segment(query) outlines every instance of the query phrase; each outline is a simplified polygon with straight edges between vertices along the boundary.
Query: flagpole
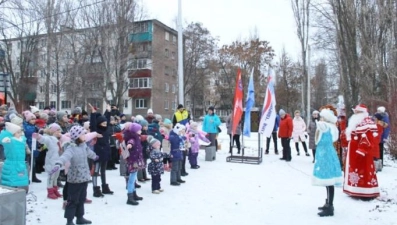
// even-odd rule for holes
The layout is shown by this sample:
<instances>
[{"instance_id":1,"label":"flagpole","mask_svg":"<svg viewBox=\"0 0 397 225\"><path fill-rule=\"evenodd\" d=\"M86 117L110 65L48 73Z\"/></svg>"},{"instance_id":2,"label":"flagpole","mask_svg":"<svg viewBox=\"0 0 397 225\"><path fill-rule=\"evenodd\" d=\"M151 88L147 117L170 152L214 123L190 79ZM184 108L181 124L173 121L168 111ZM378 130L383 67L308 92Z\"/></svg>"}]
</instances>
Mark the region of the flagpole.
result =
<instances>
[{"instance_id":1,"label":"flagpole","mask_svg":"<svg viewBox=\"0 0 397 225\"><path fill-rule=\"evenodd\" d=\"M182 17L182 5L181 0L178 0L178 88L179 104L183 104L184 106L184 84L183 65L183 36Z\"/></svg>"}]
</instances>

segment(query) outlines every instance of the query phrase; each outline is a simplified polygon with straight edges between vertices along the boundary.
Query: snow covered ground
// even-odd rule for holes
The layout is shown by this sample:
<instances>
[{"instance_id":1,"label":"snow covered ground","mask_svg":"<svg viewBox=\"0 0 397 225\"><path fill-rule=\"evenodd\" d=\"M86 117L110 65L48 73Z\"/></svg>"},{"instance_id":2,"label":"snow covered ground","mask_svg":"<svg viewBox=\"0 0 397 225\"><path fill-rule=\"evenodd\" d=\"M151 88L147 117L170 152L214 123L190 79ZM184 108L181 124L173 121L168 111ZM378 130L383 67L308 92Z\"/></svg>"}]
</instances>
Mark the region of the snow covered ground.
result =
<instances>
[{"instance_id":1,"label":"snow covered ground","mask_svg":"<svg viewBox=\"0 0 397 225\"><path fill-rule=\"evenodd\" d=\"M204 162L204 151L200 152L199 159L200 169L192 170L187 165L189 176L185 177L186 183L178 187L170 186L169 172L162 176L162 187L166 191L158 195L152 194L150 181L142 184L142 188L137 189L139 195L145 199L137 206L126 205L126 193L124 180L117 170L107 171L107 177L110 188L116 193L102 198L92 198L92 183L88 188L88 197L93 200L92 204L85 204L86 218L92 220L94 225L127 224L168 225L187 224L191 225L200 224L245 224L256 225L315 224L390 225L397 224L397 165L389 160L383 170L378 176L381 190L381 197L372 201L364 201L352 199L343 193L341 188L336 189L334 202L335 210L335 217L318 218L317 207L323 205L326 197L326 188L311 186L311 175L313 167L312 156L296 156L295 147L292 148L293 157L291 162L279 161L280 155L275 155L271 145L270 155L265 155L261 165L253 165L225 162L228 155L228 138L225 127L221 127L223 132L219 138L223 149L217 153L217 160L213 162ZM31 225L46 224L67 224L63 217L62 200L51 200L46 198L46 174L37 175L44 183L30 185L30 190L33 194L28 194L27 217L27 224ZM247 147L257 148L257 134L253 134L252 139L244 141ZM251 150L247 150L248 154L255 154Z\"/></svg>"}]
</instances>

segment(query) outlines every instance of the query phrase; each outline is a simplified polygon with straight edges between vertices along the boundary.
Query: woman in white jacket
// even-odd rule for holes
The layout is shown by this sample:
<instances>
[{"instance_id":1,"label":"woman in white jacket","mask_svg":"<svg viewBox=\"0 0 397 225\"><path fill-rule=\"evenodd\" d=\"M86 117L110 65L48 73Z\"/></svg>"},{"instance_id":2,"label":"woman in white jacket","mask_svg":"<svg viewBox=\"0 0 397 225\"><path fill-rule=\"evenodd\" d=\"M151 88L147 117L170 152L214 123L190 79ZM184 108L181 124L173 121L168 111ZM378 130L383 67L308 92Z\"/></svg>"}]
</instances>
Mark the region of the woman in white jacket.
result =
<instances>
[{"instance_id":1,"label":"woman in white jacket","mask_svg":"<svg viewBox=\"0 0 397 225\"><path fill-rule=\"evenodd\" d=\"M296 110L294 114L295 116L293 120L293 128L292 137L295 143L295 146L297 151L297 155L300 155L299 144L299 142L301 142L303 147L306 154L306 156L310 156L307 149L306 140L307 139L306 132L306 124L300 115L300 111L298 110Z\"/></svg>"}]
</instances>

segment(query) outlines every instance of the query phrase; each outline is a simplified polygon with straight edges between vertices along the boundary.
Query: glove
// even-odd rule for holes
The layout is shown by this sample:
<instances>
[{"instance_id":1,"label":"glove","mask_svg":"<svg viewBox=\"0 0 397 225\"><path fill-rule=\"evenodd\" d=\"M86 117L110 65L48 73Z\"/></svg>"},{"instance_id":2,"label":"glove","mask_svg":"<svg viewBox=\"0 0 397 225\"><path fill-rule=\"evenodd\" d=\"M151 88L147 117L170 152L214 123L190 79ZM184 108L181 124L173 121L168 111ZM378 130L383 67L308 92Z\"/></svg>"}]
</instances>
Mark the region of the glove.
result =
<instances>
[{"instance_id":1,"label":"glove","mask_svg":"<svg viewBox=\"0 0 397 225\"><path fill-rule=\"evenodd\" d=\"M126 149L131 149L132 147L131 143L130 145L129 143L126 147L128 148Z\"/></svg>"},{"instance_id":2,"label":"glove","mask_svg":"<svg viewBox=\"0 0 397 225\"><path fill-rule=\"evenodd\" d=\"M50 176L51 175L55 173L60 170L61 166L60 164L56 164L50 172Z\"/></svg>"},{"instance_id":3,"label":"glove","mask_svg":"<svg viewBox=\"0 0 397 225\"><path fill-rule=\"evenodd\" d=\"M35 133L33 133L32 136L32 138L39 139L40 135L41 134Z\"/></svg>"}]
</instances>

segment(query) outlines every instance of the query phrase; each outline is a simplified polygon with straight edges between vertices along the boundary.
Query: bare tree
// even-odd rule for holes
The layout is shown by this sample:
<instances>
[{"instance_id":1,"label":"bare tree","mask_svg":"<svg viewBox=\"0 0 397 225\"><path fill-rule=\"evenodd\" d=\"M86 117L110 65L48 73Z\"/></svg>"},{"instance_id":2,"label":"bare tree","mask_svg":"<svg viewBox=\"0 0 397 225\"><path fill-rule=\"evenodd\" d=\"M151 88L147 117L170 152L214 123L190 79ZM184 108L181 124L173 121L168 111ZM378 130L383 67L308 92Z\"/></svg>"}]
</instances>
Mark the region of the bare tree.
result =
<instances>
[{"instance_id":1,"label":"bare tree","mask_svg":"<svg viewBox=\"0 0 397 225\"><path fill-rule=\"evenodd\" d=\"M291 0L291 3L297 29L297 34L301 47L302 73L302 89L303 91L302 96L307 96L308 89L307 84L308 75L307 60L307 53L309 45L309 41L310 35L309 37L310 19L310 0ZM304 99L306 98L302 98L302 104L301 108L304 109L304 105L311 104Z\"/></svg>"},{"instance_id":2,"label":"bare tree","mask_svg":"<svg viewBox=\"0 0 397 225\"><path fill-rule=\"evenodd\" d=\"M27 3L23 4L18 0L3 2L5 7L14 9L6 11L6 15L2 21L1 31L2 39L1 48L4 52L4 59L0 61L3 72L8 73L11 87L7 94L8 96L14 103L18 110L23 110L33 104L37 89L37 81L36 74L38 69L37 65L39 60L37 47L38 43L38 37L40 30L40 15L29 9L30 5Z\"/></svg>"}]
</instances>

